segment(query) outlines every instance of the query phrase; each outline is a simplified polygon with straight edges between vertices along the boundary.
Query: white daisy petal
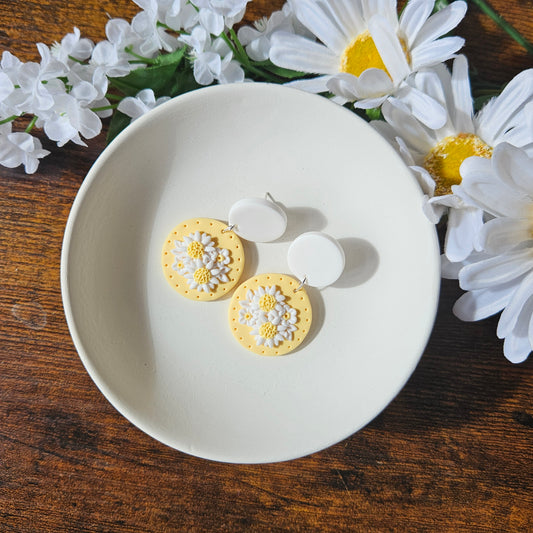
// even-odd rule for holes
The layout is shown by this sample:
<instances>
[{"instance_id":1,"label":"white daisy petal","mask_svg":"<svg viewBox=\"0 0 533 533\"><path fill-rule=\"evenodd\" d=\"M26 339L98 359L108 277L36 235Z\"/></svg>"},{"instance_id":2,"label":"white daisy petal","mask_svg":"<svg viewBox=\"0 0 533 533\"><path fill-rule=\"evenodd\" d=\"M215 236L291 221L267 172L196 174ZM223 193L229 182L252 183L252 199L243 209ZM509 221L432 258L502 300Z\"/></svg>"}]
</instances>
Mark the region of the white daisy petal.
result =
<instances>
[{"instance_id":1,"label":"white daisy petal","mask_svg":"<svg viewBox=\"0 0 533 533\"><path fill-rule=\"evenodd\" d=\"M507 217L493 219L487 222L480 231L479 242L483 249L492 254L498 254L507 252L513 248L519 243L533 238L532 229L532 222L528 219L516 219Z\"/></svg>"},{"instance_id":2,"label":"white daisy petal","mask_svg":"<svg viewBox=\"0 0 533 533\"><path fill-rule=\"evenodd\" d=\"M348 38L348 42L356 36L366 30L366 26L364 23L364 19L361 5L359 1L347 0L335 0L325 3L324 7L327 8L332 15L335 21L341 30Z\"/></svg>"},{"instance_id":3,"label":"white daisy petal","mask_svg":"<svg viewBox=\"0 0 533 533\"><path fill-rule=\"evenodd\" d=\"M478 234L483 224L483 213L481 209L473 208L455 209L450 210L448 217L447 233L445 239L445 255L452 261L462 261L474 250L474 241Z\"/></svg>"},{"instance_id":4,"label":"white daisy petal","mask_svg":"<svg viewBox=\"0 0 533 533\"><path fill-rule=\"evenodd\" d=\"M528 357L531 351L531 344L527 336L518 336L511 334L504 339L504 355L511 363L518 364L524 362Z\"/></svg>"},{"instance_id":5,"label":"white daisy petal","mask_svg":"<svg viewBox=\"0 0 533 533\"><path fill-rule=\"evenodd\" d=\"M414 71L424 67L428 67L445 61L451 58L464 44L464 39L460 37L445 37L422 46L418 46L411 51L411 67Z\"/></svg>"},{"instance_id":6,"label":"white daisy petal","mask_svg":"<svg viewBox=\"0 0 533 533\"><path fill-rule=\"evenodd\" d=\"M512 293L511 287L515 288L512 284L508 284L495 288L485 289L467 292L460 297L455 303L453 307L453 312L460 320L467 321L476 321L484 319L499 312L509 303Z\"/></svg>"},{"instance_id":7,"label":"white daisy petal","mask_svg":"<svg viewBox=\"0 0 533 533\"><path fill-rule=\"evenodd\" d=\"M326 16L322 8L322 4L309 0L294 0L290 3L297 18L329 49L338 54L342 52L349 42L346 35L343 35L340 29L330 18Z\"/></svg>"},{"instance_id":8,"label":"white daisy petal","mask_svg":"<svg viewBox=\"0 0 533 533\"><path fill-rule=\"evenodd\" d=\"M502 181L511 187L516 187L527 193L533 199L533 159L529 158L523 151L507 143L503 143L495 147L492 160L494 171Z\"/></svg>"},{"instance_id":9,"label":"white daisy petal","mask_svg":"<svg viewBox=\"0 0 533 533\"><path fill-rule=\"evenodd\" d=\"M471 93L468 70L468 63L465 56L459 55L454 60L451 80L455 106L454 121L453 121L457 131L464 132L473 132L473 101Z\"/></svg>"},{"instance_id":10,"label":"white daisy petal","mask_svg":"<svg viewBox=\"0 0 533 533\"><path fill-rule=\"evenodd\" d=\"M285 86L294 88L302 90L313 93L320 93L328 91L328 84L332 77L328 75L329 76L321 76L310 79L302 79L293 81L285 84Z\"/></svg>"},{"instance_id":11,"label":"white daisy petal","mask_svg":"<svg viewBox=\"0 0 533 533\"><path fill-rule=\"evenodd\" d=\"M401 131L401 137L410 145L416 149L421 153L427 153L435 143L433 139L422 125L404 109L401 108L396 100L391 98L384 102L382 108L382 112L387 122L397 129Z\"/></svg>"},{"instance_id":12,"label":"white daisy petal","mask_svg":"<svg viewBox=\"0 0 533 533\"><path fill-rule=\"evenodd\" d=\"M489 213L495 216L508 216L521 218L527 216L530 210L530 203L527 198L524 198L524 194L508 187L497 178L493 172L492 167L491 160L479 157L469 157L461 164L460 171L462 178L461 187L465 190L467 194L474 198L477 205Z\"/></svg>"},{"instance_id":13,"label":"white daisy petal","mask_svg":"<svg viewBox=\"0 0 533 533\"><path fill-rule=\"evenodd\" d=\"M467 6L465 2L461 1L454 1L445 8L441 10L429 17L420 30L413 44L416 47L420 45L434 40L446 34L456 27L466 14Z\"/></svg>"},{"instance_id":14,"label":"white daisy petal","mask_svg":"<svg viewBox=\"0 0 533 533\"><path fill-rule=\"evenodd\" d=\"M421 28L431 14L434 6L434 0L410 0L406 5L400 17L399 25L401 34L406 38L408 47L411 48Z\"/></svg>"},{"instance_id":15,"label":"white daisy petal","mask_svg":"<svg viewBox=\"0 0 533 533\"><path fill-rule=\"evenodd\" d=\"M368 29L379 53L394 83L398 84L410 74L410 68L399 40L394 29L388 20L378 15L371 18L368 22Z\"/></svg>"},{"instance_id":16,"label":"white daisy petal","mask_svg":"<svg viewBox=\"0 0 533 533\"><path fill-rule=\"evenodd\" d=\"M409 106L415 118L424 125L431 129L439 129L444 126L447 120L448 116L446 109L436 100L427 94L415 88L409 87L407 90L398 95L398 98Z\"/></svg>"},{"instance_id":17,"label":"white daisy petal","mask_svg":"<svg viewBox=\"0 0 533 533\"><path fill-rule=\"evenodd\" d=\"M533 276L533 272L530 272L522 281L518 287L514 292L510 301L503 311L498 323L497 332L497 336L500 338L505 338L512 332L516 325L519 316L525 304L531 296L532 292Z\"/></svg>"},{"instance_id":18,"label":"white daisy petal","mask_svg":"<svg viewBox=\"0 0 533 533\"><path fill-rule=\"evenodd\" d=\"M533 262L533 249L526 249L508 253L508 254L496 256L464 267L459 274L459 282L462 289L469 290L475 290L506 283L522 275L531 269Z\"/></svg>"},{"instance_id":19,"label":"white daisy petal","mask_svg":"<svg viewBox=\"0 0 533 533\"><path fill-rule=\"evenodd\" d=\"M480 136L489 144L494 145L500 133L506 129L507 122L523 104L532 98L533 94L533 68L522 72L513 78L498 97L494 98L487 103L477 115L477 123Z\"/></svg>"},{"instance_id":20,"label":"white daisy petal","mask_svg":"<svg viewBox=\"0 0 533 533\"><path fill-rule=\"evenodd\" d=\"M313 42L303 37L283 32L277 32L272 35L270 57L271 61L275 64L282 67L299 71L320 74L335 74L338 70L338 57L324 46Z\"/></svg>"}]
</instances>

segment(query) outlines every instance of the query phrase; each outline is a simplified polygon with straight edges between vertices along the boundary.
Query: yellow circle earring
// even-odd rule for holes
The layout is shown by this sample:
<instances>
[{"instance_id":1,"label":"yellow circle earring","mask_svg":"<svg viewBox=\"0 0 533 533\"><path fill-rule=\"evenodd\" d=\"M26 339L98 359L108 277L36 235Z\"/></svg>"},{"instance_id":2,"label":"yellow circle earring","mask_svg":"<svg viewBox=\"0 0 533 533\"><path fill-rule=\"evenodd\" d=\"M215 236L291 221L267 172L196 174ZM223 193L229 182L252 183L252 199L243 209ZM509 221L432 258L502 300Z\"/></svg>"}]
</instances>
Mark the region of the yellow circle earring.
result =
<instances>
[{"instance_id":1,"label":"yellow circle earring","mask_svg":"<svg viewBox=\"0 0 533 533\"><path fill-rule=\"evenodd\" d=\"M232 296L229 308L229 324L234 336L243 347L259 355L275 356L288 354L300 346L310 331L312 320L312 307L305 286L318 287L322 288L335 282L343 272L345 264L345 254L340 244L332 236L319 232L309 232L301 235L290 245L287 256L289 267L295 277L285 274L269 273L255 276L240 285Z\"/></svg>"},{"instance_id":2,"label":"yellow circle earring","mask_svg":"<svg viewBox=\"0 0 533 533\"><path fill-rule=\"evenodd\" d=\"M248 198L237 201L230 209L227 223L211 218L198 218L185 220L172 229L165 241L162 252L162 264L164 275L171 286L181 295L194 301L208 301L215 300L229 294L238 282L244 269L245 255L242 239L255 242L267 242L278 239L285 231L287 223L286 214L268 193L265 198Z\"/></svg>"}]
</instances>

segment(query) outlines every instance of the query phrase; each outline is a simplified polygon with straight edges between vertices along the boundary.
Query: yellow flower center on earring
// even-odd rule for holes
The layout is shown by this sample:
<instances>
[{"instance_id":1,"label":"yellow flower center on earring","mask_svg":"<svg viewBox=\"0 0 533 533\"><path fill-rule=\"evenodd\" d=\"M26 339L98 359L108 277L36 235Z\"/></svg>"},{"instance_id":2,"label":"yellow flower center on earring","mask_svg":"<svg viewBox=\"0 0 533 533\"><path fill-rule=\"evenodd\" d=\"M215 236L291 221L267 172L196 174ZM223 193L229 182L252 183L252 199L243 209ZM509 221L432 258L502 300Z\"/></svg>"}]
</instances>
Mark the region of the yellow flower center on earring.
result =
<instances>
[{"instance_id":1,"label":"yellow flower center on earring","mask_svg":"<svg viewBox=\"0 0 533 533\"><path fill-rule=\"evenodd\" d=\"M196 241L192 241L188 246L187 248L187 252L190 257L194 259L198 259L202 257L204 253L204 247L200 242Z\"/></svg>"},{"instance_id":2,"label":"yellow flower center on earring","mask_svg":"<svg viewBox=\"0 0 533 533\"><path fill-rule=\"evenodd\" d=\"M251 320L252 316L251 313L246 313L244 316L245 320L247 320L247 321Z\"/></svg>"},{"instance_id":3,"label":"yellow flower center on earring","mask_svg":"<svg viewBox=\"0 0 533 533\"><path fill-rule=\"evenodd\" d=\"M200 285L208 283L211 279L211 275L210 271L206 268L205 267L201 267L201 268L196 269L193 275L194 281Z\"/></svg>"},{"instance_id":4,"label":"yellow flower center on earring","mask_svg":"<svg viewBox=\"0 0 533 533\"><path fill-rule=\"evenodd\" d=\"M217 257L217 262L223 262L225 259L225 257L221 254L220 253Z\"/></svg>"},{"instance_id":5,"label":"yellow flower center on earring","mask_svg":"<svg viewBox=\"0 0 533 533\"><path fill-rule=\"evenodd\" d=\"M471 156L478 156L486 158L491 158L493 149L483 142L479 137L474 134L468 133L461 133L456 136L449 136L443 139L436 144L427 155L424 161L424 166L434 180L436 185L435 190L435 196L440 196L451 194L453 185L459 185L462 180L459 169L462 163L465 159Z\"/></svg>"},{"instance_id":6,"label":"yellow flower center on earring","mask_svg":"<svg viewBox=\"0 0 533 533\"><path fill-rule=\"evenodd\" d=\"M341 55L340 66L340 71L351 74L358 77L366 70L370 68L376 68L382 70L391 77L378 51L374 41L368 29L357 36L346 48ZM409 57L407 46L404 41L400 39L401 44L408 61Z\"/></svg>"},{"instance_id":7,"label":"yellow flower center on earring","mask_svg":"<svg viewBox=\"0 0 533 533\"><path fill-rule=\"evenodd\" d=\"M275 326L270 322L265 322L265 323L261 325L259 332L259 333L263 338L268 339L274 338L277 332L277 327Z\"/></svg>"},{"instance_id":8,"label":"yellow flower center on earring","mask_svg":"<svg viewBox=\"0 0 533 533\"><path fill-rule=\"evenodd\" d=\"M262 310L266 312L268 312L274 309L276 304L276 300L273 296L269 294L266 294L261 297L259 301L259 305Z\"/></svg>"},{"instance_id":9,"label":"yellow flower center on earring","mask_svg":"<svg viewBox=\"0 0 533 533\"><path fill-rule=\"evenodd\" d=\"M291 314L288 312L287 312L283 315L283 319L285 320L289 320L291 318Z\"/></svg>"}]
</instances>

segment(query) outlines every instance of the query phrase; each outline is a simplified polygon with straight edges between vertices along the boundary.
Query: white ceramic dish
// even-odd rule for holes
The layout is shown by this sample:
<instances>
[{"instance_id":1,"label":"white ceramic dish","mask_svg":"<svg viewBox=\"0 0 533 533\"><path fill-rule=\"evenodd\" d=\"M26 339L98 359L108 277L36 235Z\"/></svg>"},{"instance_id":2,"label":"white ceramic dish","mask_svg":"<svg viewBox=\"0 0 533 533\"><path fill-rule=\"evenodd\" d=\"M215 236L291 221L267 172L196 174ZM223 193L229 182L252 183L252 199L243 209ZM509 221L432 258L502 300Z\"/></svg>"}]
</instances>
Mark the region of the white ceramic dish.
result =
<instances>
[{"instance_id":1,"label":"white ceramic dish","mask_svg":"<svg viewBox=\"0 0 533 533\"><path fill-rule=\"evenodd\" d=\"M88 174L73 205L65 233L61 270L64 307L72 338L87 371L108 400L135 425L163 443L187 453L219 461L249 463L288 460L318 451L351 435L379 414L401 389L421 358L434 321L439 291L439 254L435 230L421 212L421 194L411 174L387 143L359 117L321 97L264 83L212 87L185 94L155 109L126 129L102 154ZM346 254L346 270L338 282L322 290L309 289L314 315L313 327L302 348L285 357L261 357L244 350L234 339L227 325L227 298L213 302L192 302L173 291L165 280L160 263L161 246L169 231L182 220L201 216L226 220L231 205L242 197L261 196L267 191L285 207L288 215L288 232L277 242L247 246L247 268L242 280L258 272L288 272L286 253L291 240L304 231L322 230L338 238Z\"/></svg>"}]
</instances>

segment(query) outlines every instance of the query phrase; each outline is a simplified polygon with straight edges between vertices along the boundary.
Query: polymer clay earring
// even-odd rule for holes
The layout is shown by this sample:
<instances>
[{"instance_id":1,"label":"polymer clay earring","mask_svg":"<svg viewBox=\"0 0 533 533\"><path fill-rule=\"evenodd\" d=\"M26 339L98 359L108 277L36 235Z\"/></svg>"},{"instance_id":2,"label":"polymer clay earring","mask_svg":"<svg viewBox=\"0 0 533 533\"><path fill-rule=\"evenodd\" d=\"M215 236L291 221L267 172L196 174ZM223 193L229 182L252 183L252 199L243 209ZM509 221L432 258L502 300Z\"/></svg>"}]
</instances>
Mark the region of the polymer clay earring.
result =
<instances>
[{"instance_id":1,"label":"polymer clay earring","mask_svg":"<svg viewBox=\"0 0 533 533\"><path fill-rule=\"evenodd\" d=\"M286 214L267 192L266 198L248 198L239 200L230 209L227 224L216 219L206 218L189 219L177 225L170 233L164 243L162 253L162 263L164 275L171 286L181 295L196 301L206 301L215 300L229 293L239 281L245 265L244 247L241 238L252 242L267 242L278 239L285 231L287 223Z\"/></svg>"},{"instance_id":2,"label":"polymer clay earring","mask_svg":"<svg viewBox=\"0 0 533 533\"><path fill-rule=\"evenodd\" d=\"M270 273L257 275L242 283L233 294L229 308L229 324L234 336L243 347L259 355L285 355L296 349L303 341L310 329L312 321L312 309L305 285L322 288L335 282L343 272L345 264L345 256L342 247L333 237L321 232L307 232L295 239L288 249L287 257L289 268L295 277L285 274Z\"/></svg>"}]
</instances>

